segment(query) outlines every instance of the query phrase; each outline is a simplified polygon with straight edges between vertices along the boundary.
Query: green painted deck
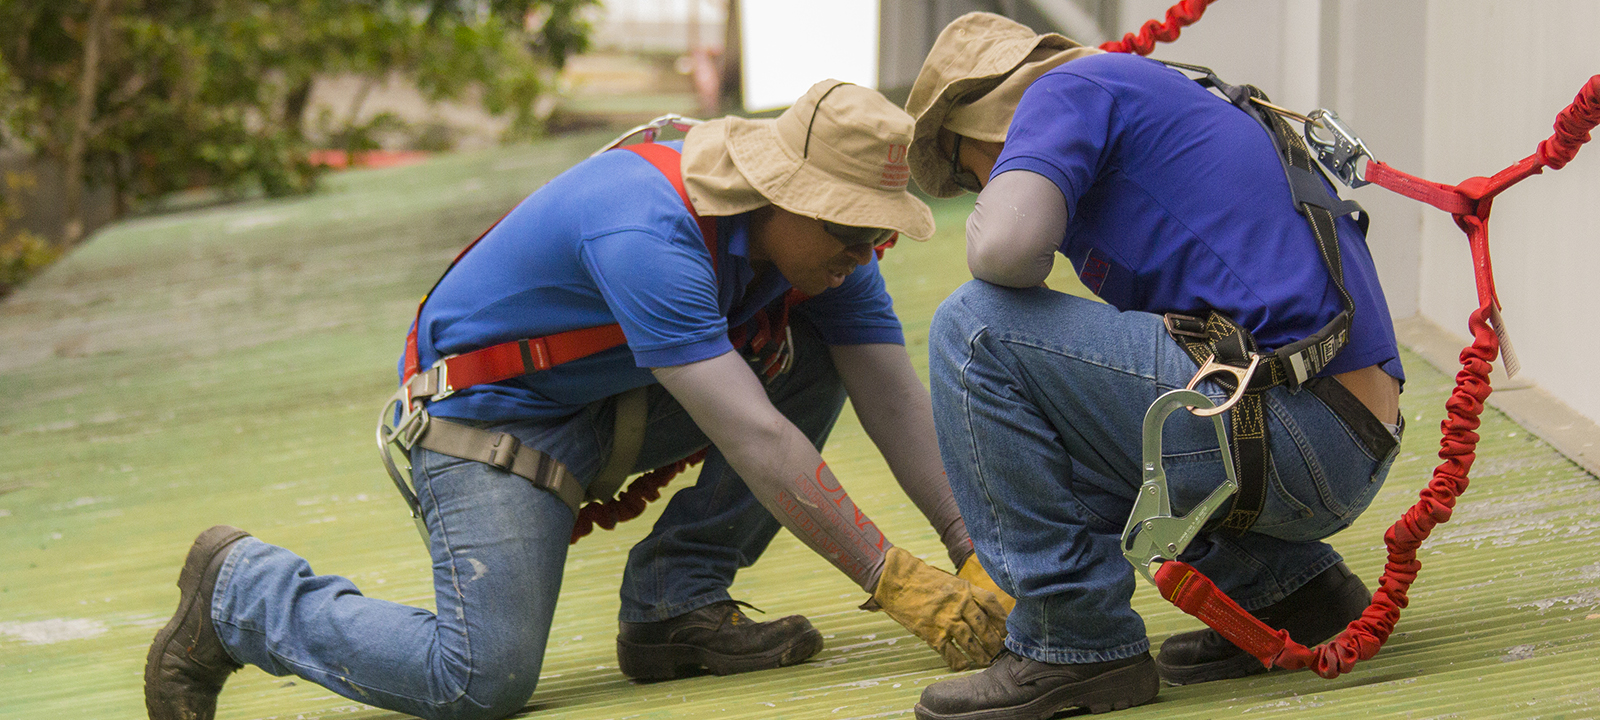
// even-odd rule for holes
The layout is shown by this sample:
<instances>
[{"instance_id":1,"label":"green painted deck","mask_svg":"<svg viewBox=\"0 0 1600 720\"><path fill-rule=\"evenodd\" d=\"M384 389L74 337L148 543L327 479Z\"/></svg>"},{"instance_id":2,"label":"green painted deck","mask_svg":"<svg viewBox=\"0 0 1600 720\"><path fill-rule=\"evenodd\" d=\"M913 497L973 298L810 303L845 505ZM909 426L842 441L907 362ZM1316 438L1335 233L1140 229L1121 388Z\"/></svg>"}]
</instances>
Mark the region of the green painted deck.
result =
<instances>
[{"instance_id":1,"label":"green painted deck","mask_svg":"<svg viewBox=\"0 0 1600 720\"><path fill-rule=\"evenodd\" d=\"M372 423L393 382L394 364L416 300L459 247L529 191L604 140L588 135L526 147L442 158L420 166L334 175L322 195L133 220L112 228L0 306L0 718L141 718L145 647L175 606L177 566L196 532L214 523L232 523L302 553L319 572L347 575L372 596L431 608L431 577L415 531L373 452ZM1594 718L1600 707L1600 482L1497 413L1489 411L1471 490L1422 551L1426 566L1394 637L1380 656L1332 682L1303 672L1163 690L1155 703L1119 713L1116 718L1327 717ZM616 583L627 548L648 528L651 516L583 540L570 561L542 680L528 714L563 718L907 718L923 686L948 676L936 656L883 615L857 611L864 594L785 533L733 588L735 595L775 614L806 613L827 637L827 649L802 666L739 676L632 685L615 668ZM1365 518L1333 540L1370 586L1382 568L1382 532L1414 498L1431 471L1448 378L1408 353L1409 382L1402 402L1411 430L1386 486ZM941 235L929 244L905 243L887 256L885 269L919 366L925 365L926 324L939 300L965 279L961 202L938 204ZM845 414L825 454L856 499L896 542L937 564L946 562L935 537L895 486L850 412ZM304 682L248 669L234 676L221 698L219 718L396 718ZM1136 601L1155 643L1197 625L1142 585Z\"/></svg>"}]
</instances>

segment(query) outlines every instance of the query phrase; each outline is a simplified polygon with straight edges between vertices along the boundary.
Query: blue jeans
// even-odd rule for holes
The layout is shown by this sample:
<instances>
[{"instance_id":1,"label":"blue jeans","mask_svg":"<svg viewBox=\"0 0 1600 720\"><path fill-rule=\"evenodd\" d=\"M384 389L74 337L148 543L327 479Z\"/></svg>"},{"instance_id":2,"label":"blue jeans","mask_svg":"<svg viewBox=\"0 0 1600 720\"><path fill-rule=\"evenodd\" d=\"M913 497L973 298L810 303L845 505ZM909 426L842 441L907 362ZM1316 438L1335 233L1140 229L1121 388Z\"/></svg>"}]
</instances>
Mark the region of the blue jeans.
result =
<instances>
[{"instance_id":1,"label":"blue jeans","mask_svg":"<svg viewBox=\"0 0 1600 720\"><path fill-rule=\"evenodd\" d=\"M315 575L305 561L287 550L250 537L240 542L224 561L213 598L213 618L221 640L235 659L275 675L298 675L355 701L428 718L499 718L522 709L536 688L575 518L555 495L494 467L414 448L412 477L430 535L437 613L366 597L345 577ZM621 621L661 621L725 599L737 569L754 563L780 527L713 447L694 486L674 493L651 533L632 549L621 581ZM795 367L766 386L775 405L821 449L842 407L846 395L823 342L797 322ZM603 464L613 438L614 402L598 402L563 420L482 425L517 436L523 444L555 456L587 487ZM636 470L648 470L685 457L710 444L680 405L658 385L651 387L645 440Z\"/></svg>"},{"instance_id":2,"label":"blue jeans","mask_svg":"<svg viewBox=\"0 0 1600 720\"><path fill-rule=\"evenodd\" d=\"M930 334L930 369L936 425L948 477L981 561L999 586L1019 600L1008 621L1007 647L1019 655L1048 663L1090 663L1126 658L1150 649L1143 622L1130 606L1136 575L1120 553L1119 540L1141 480L1141 425L1146 410L1160 394L1187 384L1197 366L1165 332L1160 316L1116 308L1041 288L1015 289L973 280L956 291L937 310ZM1184 557L1248 610L1272 604L1342 559L1323 539L1352 523L1378 492L1395 452L1374 458L1347 424L1313 393L1278 387L1265 393L1271 456L1266 502L1256 525L1239 537L1202 533ZM1165 425L1163 457L1175 512L1187 513L1225 477L1212 421L1179 411ZM1226 393L1208 380L1199 389L1220 402Z\"/></svg>"}]
</instances>

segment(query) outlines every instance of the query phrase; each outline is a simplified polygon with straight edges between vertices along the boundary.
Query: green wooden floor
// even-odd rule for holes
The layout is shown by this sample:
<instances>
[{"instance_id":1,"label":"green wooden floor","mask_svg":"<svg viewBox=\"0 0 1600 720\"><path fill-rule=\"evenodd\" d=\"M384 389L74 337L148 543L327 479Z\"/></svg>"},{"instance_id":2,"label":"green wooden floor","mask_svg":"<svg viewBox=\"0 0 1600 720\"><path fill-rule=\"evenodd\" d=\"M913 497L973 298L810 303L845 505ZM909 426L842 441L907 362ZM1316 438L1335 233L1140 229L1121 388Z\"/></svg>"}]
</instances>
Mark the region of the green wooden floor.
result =
<instances>
[{"instance_id":1,"label":"green wooden floor","mask_svg":"<svg viewBox=\"0 0 1600 720\"><path fill-rule=\"evenodd\" d=\"M373 454L371 424L391 385L404 330L418 298L457 248L522 196L603 141L600 136L582 136L526 147L442 158L418 167L340 174L320 196L133 220L103 232L79 252L0 305L0 718L142 718L141 673L147 642L175 607L177 566L196 532L214 523L232 523L302 553L319 572L347 575L372 596L432 607L431 577L418 538ZM1426 567L1396 634L1382 655L1336 681L1299 673L1163 690L1155 703L1118 714L1120 718L1331 717L1593 718L1600 708L1600 483L1496 412L1489 412L1473 484L1455 517L1423 549ZM864 594L785 533L734 588L735 595L775 614L805 613L828 637L825 651L802 666L741 676L634 685L614 667L616 583L626 551L651 522L649 517L583 540L570 562L541 683L529 713L559 718L907 718L923 686L947 676L936 656L882 615L855 610ZM1411 430L1387 485L1364 519L1333 540L1368 583L1381 571L1383 530L1410 503L1430 472L1448 379L1408 353L1404 407ZM942 233L929 244L906 243L888 254L885 269L919 367L925 364L925 328L937 302L965 279L961 202L937 205ZM850 412L845 414L825 455L858 501L896 542L937 564L946 562L935 537L894 485ZM304 682L247 669L232 678L221 699L219 718L395 718ZM1155 641L1197 626L1143 587L1135 600Z\"/></svg>"}]
</instances>

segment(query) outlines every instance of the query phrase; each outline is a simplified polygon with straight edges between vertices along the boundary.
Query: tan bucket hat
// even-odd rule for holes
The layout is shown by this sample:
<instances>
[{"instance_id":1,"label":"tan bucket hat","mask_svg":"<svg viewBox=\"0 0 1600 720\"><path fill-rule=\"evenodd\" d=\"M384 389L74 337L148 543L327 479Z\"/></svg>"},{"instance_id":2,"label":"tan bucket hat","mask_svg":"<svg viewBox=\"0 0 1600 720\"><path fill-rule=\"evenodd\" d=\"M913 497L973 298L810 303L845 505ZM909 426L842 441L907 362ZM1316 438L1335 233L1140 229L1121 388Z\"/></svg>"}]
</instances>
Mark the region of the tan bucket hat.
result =
<instances>
[{"instance_id":1,"label":"tan bucket hat","mask_svg":"<svg viewBox=\"0 0 1600 720\"><path fill-rule=\"evenodd\" d=\"M798 214L847 226L890 229L920 241L934 234L934 222L930 209L907 190L911 175L906 153L912 137L912 118L874 90L830 79L817 84L776 119L721 118L694 126L685 138L682 158L683 176L692 204L701 215L724 216L753 210L769 203Z\"/></svg>"},{"instance_id":2,"label":"tan bucket hat","mask_svg":"<svg viewBox=\"0 0 1600 720\"><path fill-rule=\"evenodd\" d=\"M952 180L949 157L938 148L938 132L943 127L970 138L1003 143L1017 104L1026 88L1041 75L1067 61L1103 52L1054 33L1038 34L1026 26L994 13L972 12L953 20L938 36L912 88L905 110L915 118L914 135L908 158L916 182L925 192L937 197L953 197L964 193Z\"/></svg>"}]
</instances>

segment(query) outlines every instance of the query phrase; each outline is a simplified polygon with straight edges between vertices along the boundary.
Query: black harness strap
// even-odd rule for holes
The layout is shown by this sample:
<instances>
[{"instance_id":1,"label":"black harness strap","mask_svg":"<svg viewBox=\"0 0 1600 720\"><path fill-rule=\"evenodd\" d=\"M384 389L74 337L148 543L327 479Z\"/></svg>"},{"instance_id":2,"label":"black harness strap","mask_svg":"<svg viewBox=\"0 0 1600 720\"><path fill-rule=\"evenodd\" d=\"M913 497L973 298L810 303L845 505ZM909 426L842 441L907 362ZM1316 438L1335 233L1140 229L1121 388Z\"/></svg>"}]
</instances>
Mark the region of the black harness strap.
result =
<instances>
[{"instance_id":1,"label":"black harness strap","mask_svg":"<svg viewBox=\"0 0 1600 720\"><path fill-rule=\"evenodd\" d=\"M1266 129L1276 149L1298 211L1306 218L1321 256L1344 306L1332 320L1308 337L1264 354L1240 401L1230 411L1230 446L1240 486L1225 516L1206 528L1239 535L1254 524L1264 505L1270 461L1263 391L1286 383L1294 393L1302 384L1320 372L1347 343L1355 305L1344 285L1336 218L1352 213L1364 233L1368 222L1365 211L1354 201L1341 200L1329 190L1312 153L1280 114L1261 109L1252 99L1268 100L1264 92L1251 85L1234 86L1221 81L1210 68L1163 61L1169 66L1203 75L1195 80L1203 87L1215 89ZM1170 312L1165 319L1169 333L1200 367L1211 359L1235 367L1248 367L1252 355L1260 352L1249 331L1227 316L1213 309L1205 319ZM1231 393L1238 386L1224 374L1212 376Z\"/></svg>"}]
</instances>

